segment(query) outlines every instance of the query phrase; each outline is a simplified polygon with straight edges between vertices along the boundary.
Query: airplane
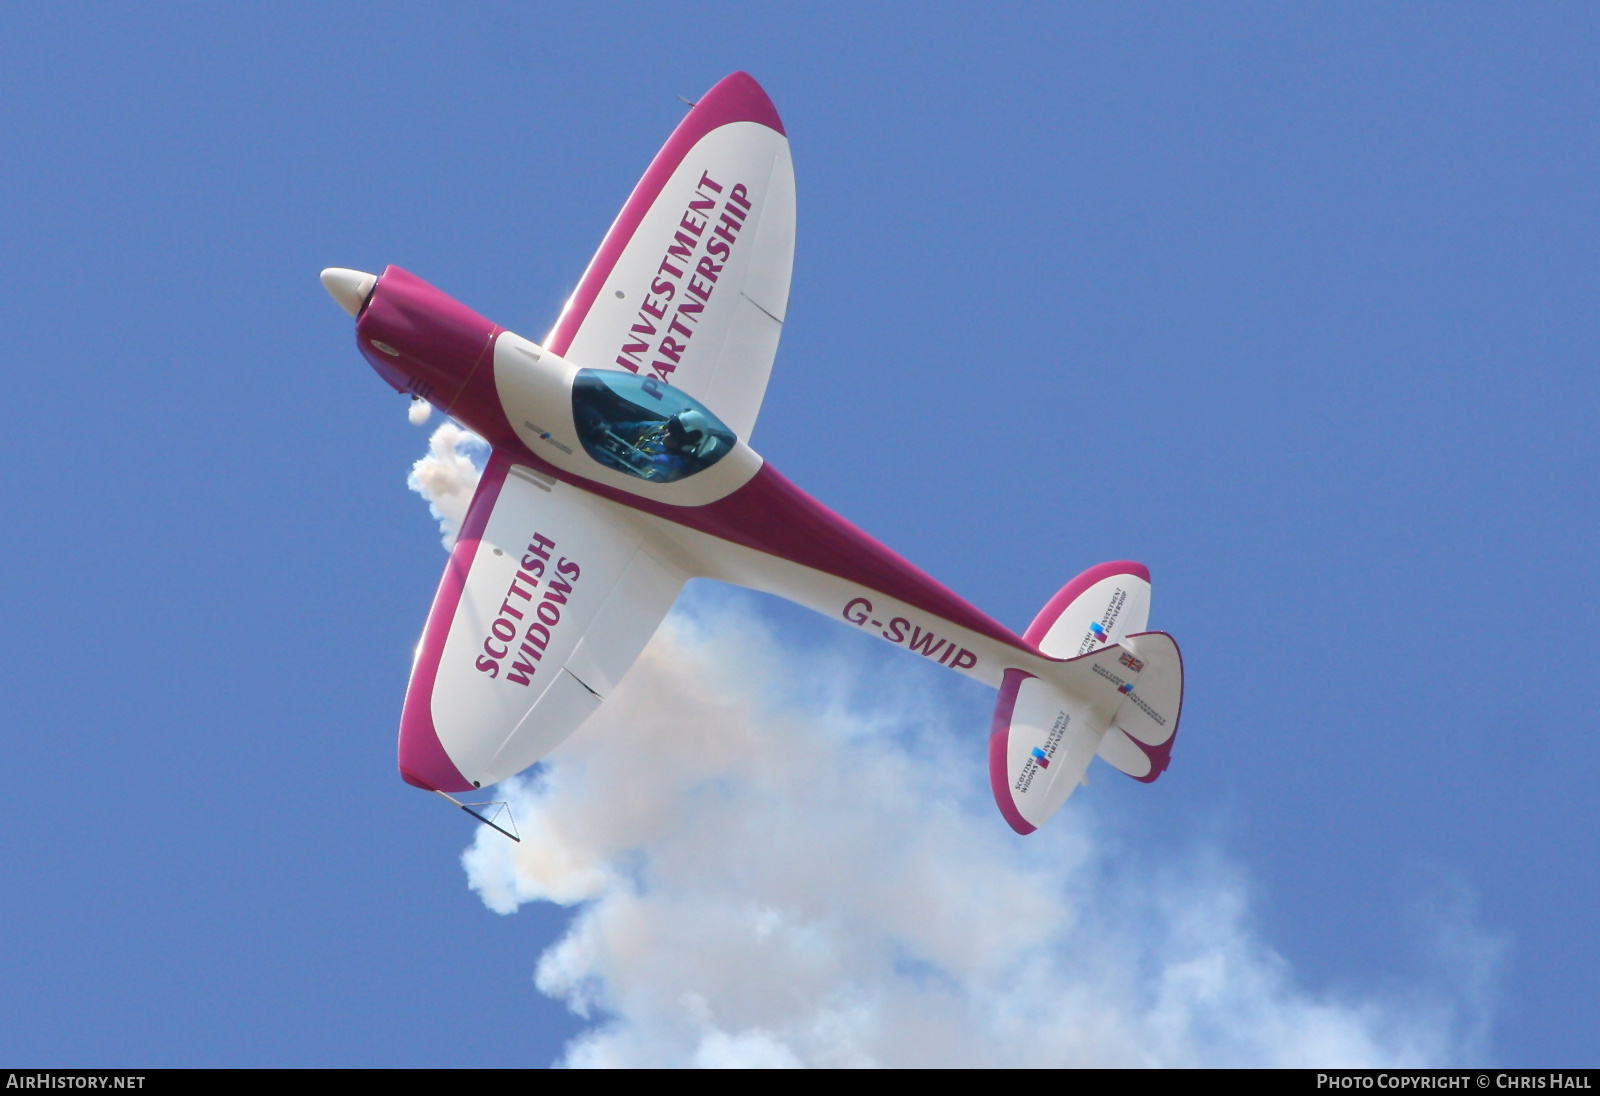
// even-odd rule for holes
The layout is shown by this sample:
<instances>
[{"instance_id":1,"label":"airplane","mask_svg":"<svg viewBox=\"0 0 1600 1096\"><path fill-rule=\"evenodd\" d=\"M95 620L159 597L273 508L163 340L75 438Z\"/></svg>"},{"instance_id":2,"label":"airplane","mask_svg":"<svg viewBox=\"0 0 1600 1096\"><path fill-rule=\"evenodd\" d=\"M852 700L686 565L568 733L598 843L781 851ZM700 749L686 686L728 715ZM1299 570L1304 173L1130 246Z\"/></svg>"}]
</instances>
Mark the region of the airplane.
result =
<instances>
[{"instance_id":1,"label":"airplane","mask_svg":"<svg viewBox=\"0 0 1600 1096\"><path fill-rule=\"evenodd\" d=\"M693 104L632 192L542 344L505 330L408 271L391 264L380 276L339 267L322 271L324 287L352 317L362 357L397 391L427 402L487 440L491 451L436 593L414 661L402 710L398 754L402 779L487 819L451 795L495 784L537 763L586 721L616 689L690 578L708 578L776 594L998 689L988 748L991 785L1002 816L1019 835L1041 826L1083 782L1095 755L1137 780L1151 783L1167 768L1181 710L1183 674L1179 647L1165 632L1146 630L1151 588L1148 569L1128 560L1093 566L1064 585L1019 636L797 488L749 446L788 308L795 226L795 182L786 132L769 97L750 75L736 71Z\"/></svg>"}]
</instances>

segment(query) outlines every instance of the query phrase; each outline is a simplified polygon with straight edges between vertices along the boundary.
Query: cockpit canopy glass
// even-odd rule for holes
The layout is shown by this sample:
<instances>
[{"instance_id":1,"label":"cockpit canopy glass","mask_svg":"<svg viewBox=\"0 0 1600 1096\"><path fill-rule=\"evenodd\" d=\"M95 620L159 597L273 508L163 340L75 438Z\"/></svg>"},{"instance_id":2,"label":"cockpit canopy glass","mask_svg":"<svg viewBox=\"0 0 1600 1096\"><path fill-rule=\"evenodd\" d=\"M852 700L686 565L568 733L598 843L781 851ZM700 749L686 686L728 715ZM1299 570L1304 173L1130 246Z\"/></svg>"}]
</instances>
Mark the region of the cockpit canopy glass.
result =
<instances>
[{"instance_id":1,"label":"cockpit canopy glass","mask_svg":"<svg viewBox=\"0 0 1600 1096\"><path fill-rule=\"evenodd\" d=\"M683 479L711 466L735 447L736 436L719 420L689 395L652 377L623 372L580 369L572 388L573 413L578 436L588 455L605 466L648 481L665 483Z\"/></svg>"}]
</instances>

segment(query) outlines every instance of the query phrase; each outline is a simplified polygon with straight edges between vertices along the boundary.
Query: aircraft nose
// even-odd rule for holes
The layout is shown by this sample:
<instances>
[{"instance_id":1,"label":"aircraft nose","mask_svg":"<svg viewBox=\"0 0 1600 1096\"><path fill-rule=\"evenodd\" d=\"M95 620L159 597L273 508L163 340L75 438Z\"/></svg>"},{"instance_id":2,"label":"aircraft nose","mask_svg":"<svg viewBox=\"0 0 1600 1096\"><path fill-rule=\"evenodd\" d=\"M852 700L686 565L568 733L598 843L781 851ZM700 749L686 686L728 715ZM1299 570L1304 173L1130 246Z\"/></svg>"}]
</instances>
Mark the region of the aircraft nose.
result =
<instances>
[{"instance_id":1,"label":"aircraft nose","mask_svg":"<svg viewBox=\"0 0 1600 1096\"><path fill-rule=\"evenodd\" d=\"M326 268L321 273L322 283L331 296L352 316L358 316L362 308L378 279L376 275L346 268Z\"/></svg>"}]
</instances>

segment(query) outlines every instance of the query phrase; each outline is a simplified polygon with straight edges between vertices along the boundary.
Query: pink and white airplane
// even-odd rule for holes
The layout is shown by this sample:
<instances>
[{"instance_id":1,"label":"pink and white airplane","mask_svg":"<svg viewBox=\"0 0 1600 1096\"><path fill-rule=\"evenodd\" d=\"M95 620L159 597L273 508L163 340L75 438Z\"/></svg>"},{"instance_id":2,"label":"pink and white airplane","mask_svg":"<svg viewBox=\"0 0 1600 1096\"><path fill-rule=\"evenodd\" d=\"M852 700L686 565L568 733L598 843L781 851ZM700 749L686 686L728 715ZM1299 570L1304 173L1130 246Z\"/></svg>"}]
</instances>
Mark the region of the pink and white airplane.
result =
<instances>
[{"instance_id":1,"label":"pink and white airplane","mask_svg":"<svg viewBox=\"0 0 1600 1096\"><path fill-rule=\"evenodd\" d=\"M403 269L390 265L381 276L333 267L321 273L326 289L355 319L359 351L392 387L428 402L485 438L493 449L439 586L414 663L401 717L398 767L407 783L444 794L495 784L539 761L590 717L624 677L690 577L705 577L777 594L1000 689L990 740L990 778L999 809L1016 832L1028 834L1061 807L1097 755L1139 781L1154 781L1167 766L1183 697L1181 657L1170 635L1145 629L1151 588L1144 565L1113 561L1085 571L1059 590L1020 637L801 491L749 447L790 300L796 188L785 130L765 91L742 71L724 78L689 111L636 186L542 345L505 330Z\"/></svg>"}]
</instances>

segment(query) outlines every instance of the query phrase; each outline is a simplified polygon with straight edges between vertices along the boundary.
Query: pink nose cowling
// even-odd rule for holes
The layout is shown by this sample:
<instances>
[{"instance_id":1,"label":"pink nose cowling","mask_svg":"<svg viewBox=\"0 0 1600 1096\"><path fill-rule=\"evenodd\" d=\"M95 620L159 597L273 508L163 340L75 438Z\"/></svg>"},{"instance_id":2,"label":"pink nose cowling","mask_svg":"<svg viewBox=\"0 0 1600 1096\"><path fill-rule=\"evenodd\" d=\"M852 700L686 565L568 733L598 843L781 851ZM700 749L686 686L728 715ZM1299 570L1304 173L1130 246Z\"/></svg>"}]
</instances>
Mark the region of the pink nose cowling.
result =
<instances>
[{"instance_id":1,"label":"pink nose cowling","mask_svg":"<svg viewBox=\"0 0 1600 1096\"><path fill-rule=\"evenodd\" d=\"M493 445L513 443L515 438L501 410L494 382L493 345L502 328L426 282L397 266L389 266L383 273L357 323L357 347L372 366L392 387L418 396L469 427Z\"/></svg>"}]
</instances>

